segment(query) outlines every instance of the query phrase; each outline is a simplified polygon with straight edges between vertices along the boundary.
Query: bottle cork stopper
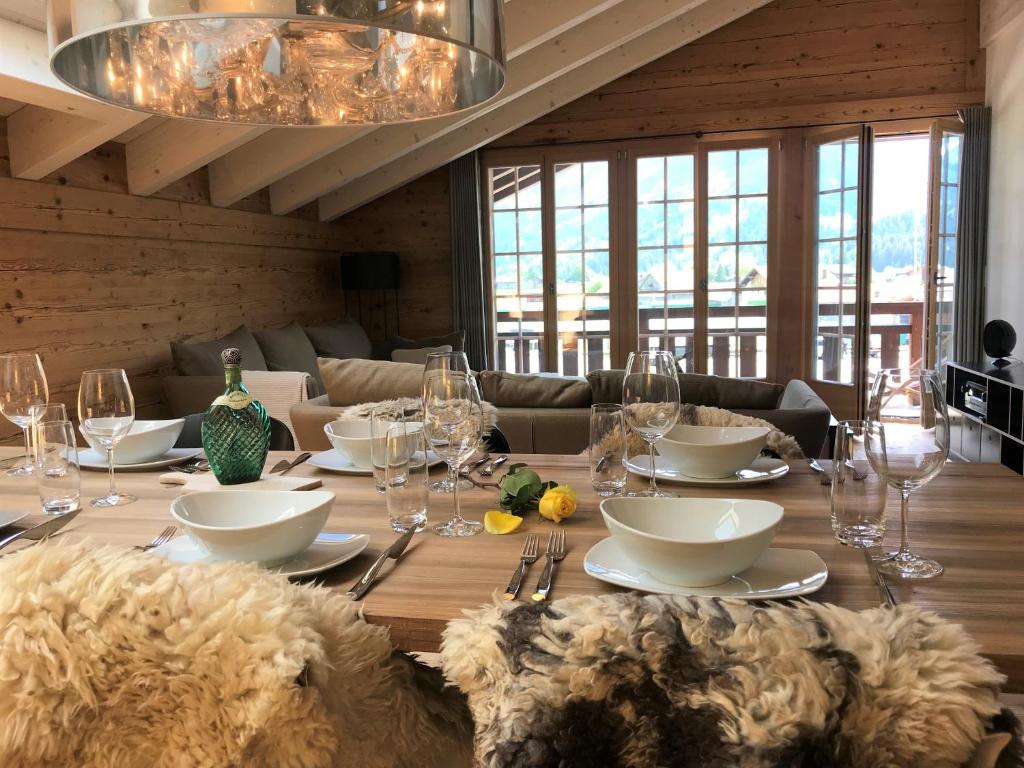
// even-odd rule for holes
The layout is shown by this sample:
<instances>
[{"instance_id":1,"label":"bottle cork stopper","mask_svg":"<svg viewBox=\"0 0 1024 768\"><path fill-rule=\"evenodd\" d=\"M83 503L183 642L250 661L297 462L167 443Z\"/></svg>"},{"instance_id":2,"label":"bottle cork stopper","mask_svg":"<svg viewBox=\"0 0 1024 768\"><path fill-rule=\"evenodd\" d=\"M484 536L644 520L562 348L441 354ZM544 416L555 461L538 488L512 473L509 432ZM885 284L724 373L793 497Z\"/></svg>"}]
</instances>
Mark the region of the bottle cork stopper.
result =
<instances>
[{"instance_id":1,"label":"bottle cork stopper","mask_svg":"<svg viewBox=\"0 0 1024 768\"><path fill-rule=\"evenodd\" d=\"M240 350L236 348L227 348L222 351L221 356L222 362L224 366L241 367L242 358Z\"/></svg>"}]
</instances>

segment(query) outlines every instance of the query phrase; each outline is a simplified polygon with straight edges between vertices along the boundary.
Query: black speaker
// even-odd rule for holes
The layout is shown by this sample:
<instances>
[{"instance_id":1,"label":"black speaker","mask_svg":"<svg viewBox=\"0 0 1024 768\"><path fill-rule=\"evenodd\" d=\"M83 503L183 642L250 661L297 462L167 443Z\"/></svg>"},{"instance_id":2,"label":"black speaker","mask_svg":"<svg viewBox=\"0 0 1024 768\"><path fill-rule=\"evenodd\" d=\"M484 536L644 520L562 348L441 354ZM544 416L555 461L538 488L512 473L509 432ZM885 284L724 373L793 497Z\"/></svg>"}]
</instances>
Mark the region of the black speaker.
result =
<instances>
[{"instance_id":1,"label":"black speaker","mask_svg":"<svg viewBox=\"0 0 1024 768\"><path fill-rule=\"evenodd\" d=\"M983 347L987 356L995 358L993 365L1001 367L1011 364L1006 358L1013 352L1017 338L1013 326L1005 320L993 320L986 324L983 331Z\"/></svg>"},{"instance_id":2,"label":"black speaker","mask_svg":"<svg viewBox=\"0 0 1024 768\"><path fill-rule=\"evenodd\" d=\"M343 290L398 290L400 283L399 254L392 252L354 252L341 254L341 280Z\"/></svg>"}]
</instances>

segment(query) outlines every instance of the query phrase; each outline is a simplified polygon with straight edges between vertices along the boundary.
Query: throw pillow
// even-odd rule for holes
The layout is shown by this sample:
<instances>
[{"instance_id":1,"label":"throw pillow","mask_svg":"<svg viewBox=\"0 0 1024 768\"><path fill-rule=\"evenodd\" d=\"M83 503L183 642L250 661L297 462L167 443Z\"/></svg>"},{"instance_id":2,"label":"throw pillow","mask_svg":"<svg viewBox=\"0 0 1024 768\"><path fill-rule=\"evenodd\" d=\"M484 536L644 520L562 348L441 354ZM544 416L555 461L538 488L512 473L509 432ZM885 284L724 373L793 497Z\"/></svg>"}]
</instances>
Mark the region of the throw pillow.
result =
<instances>
[{"instance_id":1,"label":"throw pillow","mask_svg":"<svg viewBox=\"0 0 1024 768\"><path fill-rule=\"evenodd\" d=\"M445 345L434 347L427 347L415 349L396 349L392 352L391 357L392 361L397 362L413 363L421 365L425 365L428 356L433 353L448 352L453 352L452 345Z\"/></svg>"},{"instance_id":2,"label":"throw pillow","mask_svg":"<svg viewBox=\"0 0 1024 768\"><path fill-rule=\"evenodd\" d=\"M498 407L550 408L588 408L591 404L591 388L587 381L581 378L506 373L499 371L481 371L478 375L482 398Z\"/></svg>"},{"instance_id":3,"label":"throw pillow","mask_svg":"<svg viewBox=\"0 0 1024 768\"><path fill-rule=\"evenodd\" d=\"M303 329L308 337L318 356L324 358L344 359L353 358L370 359L373 354L373 345L363 328L354 320L348 318L328 326L307 327Z\"/></svg>"},{"instance_id":4,"label":"throw pillow","mask_svg":"<svg viewBox=\"0 0 1024 768\"><path fill-rule=\"evenodd\" d=\"M621 403L624 371L619 369L603 369L589 372L586 377L591 389L593 403Z\"/></svg>"},{"instance_id":5,"label":"throw pillow","mask_svg":"<svg viewBox=\"0 0 1024 768\"><path fill-rule=\"evenodd\" d=\"M300 326L294 322L283 328L258 331L253 333L264 356L269 371L297 371L309 373L322 389L322 382L317 361L317 354L311 342Z\"/></svg>"},{"instance_id":6,"label":"throw pillow","mask_svg":"<svg viewBox=\"0 0 1024 768\"><path fill-rule=\"evenodd\" d=\"M420 397L424 366L409 363L356 359L331 359L319 358L318 365L331 406L345 406L363 403L390 400L402 397Z\"/></svg>"},{"instance_id":7,"label":"throw pillow","mask_svg":"<svg viewBox=\"0 0 1024 768\"><path fill-rule=\"evenodd\" d=\"M464 351L465 339L465 330L460 330L445 335L415 339L399 336L391 337L384 342L375 346L375 355L378 359L391 360L393 352L397 349L414 349L450 345L453 351Z\"/></svg>"},{"instance_id":8,"label":"throw pillow","mask_svg":"<svg viewBox=\"0 0 1024 768\"><path fill-rule=\"evenodd\" d=\"M254 335L243 324L220 339L203 342L187 343L171 341L171 353L177 372L184 376L222 376L224 370L220 353L226 348L232 347L240 349L243 367L248 370L268 370L267 363Z\"/></svg>"}]
</instances>

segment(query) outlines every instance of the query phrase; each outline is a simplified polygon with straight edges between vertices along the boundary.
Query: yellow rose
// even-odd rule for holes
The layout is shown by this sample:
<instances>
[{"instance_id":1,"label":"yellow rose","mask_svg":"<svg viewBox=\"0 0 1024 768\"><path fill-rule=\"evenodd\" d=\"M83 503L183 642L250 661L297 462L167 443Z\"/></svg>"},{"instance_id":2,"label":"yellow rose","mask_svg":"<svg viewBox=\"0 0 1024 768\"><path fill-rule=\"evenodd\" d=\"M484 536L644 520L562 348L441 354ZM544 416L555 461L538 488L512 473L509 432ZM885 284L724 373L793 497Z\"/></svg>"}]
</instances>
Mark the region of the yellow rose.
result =
<instances>
[{"instance_id":1,"label":"yellow rose","mask_svg":"<svg viewBox=\"0 0 1024 768\"><path fill-rule=\"evenodd\" d=\"M540 499L538 508L541 516L559 524L562 519L570 516L575 512L577 499L574 491L569 485L558 485L547 490Z\"/></svg>"}]
</instances>

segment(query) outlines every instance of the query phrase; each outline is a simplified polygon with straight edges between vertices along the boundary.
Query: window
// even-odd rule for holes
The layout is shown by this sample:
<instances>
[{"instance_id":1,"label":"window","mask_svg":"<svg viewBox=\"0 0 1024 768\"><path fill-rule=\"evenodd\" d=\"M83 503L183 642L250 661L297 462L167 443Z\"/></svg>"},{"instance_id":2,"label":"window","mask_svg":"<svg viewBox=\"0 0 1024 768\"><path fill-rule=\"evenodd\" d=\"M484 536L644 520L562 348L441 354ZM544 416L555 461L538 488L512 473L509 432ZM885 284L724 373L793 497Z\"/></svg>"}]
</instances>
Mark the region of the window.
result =
<instances>
[{"instance_id":1,"label":"window","mask_svg":"<svg viewBox=\"0 0 1024 768\"><path fill-rule=\"evenodd\" d=\"M608 160L554 164L554 172L556 304L558 347L557 371L565 375L582 375L591 370L611 367L610 307L611 293L609 246L609 205Z\"/></svg>"},{"instance_id":2,"label":"window","mask_svg":"<svg viewBox=\"0 0 1024 768\"><path fill-rule=\"evenodd\" d=\"M708 372L717 375L735 377L765 377L767 364L768 246L768 151L765 147L739 150L710 151L707 156L707 285Z\"/></svg>"},{"instance_id":3,"label":"window","mask_svg":"<svg viewBox=\"0 0 1024 768\"><path fill-rule=\"evenodd\" d=\"M491 252L493 256L494 301L496 341L495 368L511 372L528 372L544 370L545 339L544 334L544 293L541 194L541 168L537 165L523 165L490 169L491 228Z\"/></svg>"},{"instance_id":4,"label":"window","mask_svg":"<svg viewBox=\"0 0 1024 768\"><path fill-rule=\"evenodd\" d=\"M694 350L695 204L694 154L637 158L636 163L636 258L639 349L672 351L686 372L694 370Z\"/></svg>"},{"instance_id":5,"label":"window","mask_svg":"<svg viewBox=\"0 0 1024 768\"><path fill-rule=\"evenodd\" d=\"M856 324L858 252L858 168L859 138L849 138L818 145L816 149L815 197L814 214L815 294L814 312L815 316L814 344L815 378L820 381L853 384Z\"/></svg>"},{"instance_id":6,"label":"window","mask_svg":"<svg viewBox=\"0 0 1024 768\"><path fill-rule=\"evenodd\" d=\"M583 375L592 370L623 365L628 353L639 348L673 351L684 371L764 378L768 371L768 333L771 152L768 146L735 141L659 142L667 151L649 151L650 145L552 148L492 153L485 162L488 187L496 368L514 372L555 371L565 375Z\"/></svg>"}]
</instances>

